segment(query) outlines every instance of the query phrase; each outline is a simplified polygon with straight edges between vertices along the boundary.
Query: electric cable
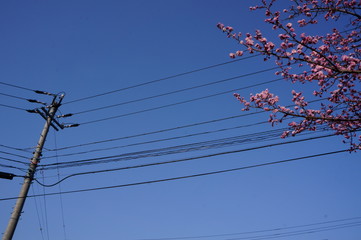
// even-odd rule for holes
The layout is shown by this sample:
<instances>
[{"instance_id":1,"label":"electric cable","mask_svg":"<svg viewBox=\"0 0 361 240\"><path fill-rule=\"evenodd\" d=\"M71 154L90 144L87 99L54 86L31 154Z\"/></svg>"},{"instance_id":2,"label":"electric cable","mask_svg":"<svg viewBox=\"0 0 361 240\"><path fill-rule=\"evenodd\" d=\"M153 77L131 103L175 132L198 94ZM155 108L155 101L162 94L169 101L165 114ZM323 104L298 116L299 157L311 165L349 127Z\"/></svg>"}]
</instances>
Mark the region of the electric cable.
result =
<instances>
[{"instance_id":1,"label":"electric cable","mask_svg":"<svg viewBox=\"0 0 361 240\"><path fill-rule=\"evenodd\" d=\"M110 150L128 147L133 146L137 146L146 144L155 143L166 141L179 139L197 136L203 135L220 132L248 127L253 126L269 123L268 121L261 121L263 122L259 122L251 124L243 125L232 127L214 130L207 131L196 133L179 136L165 138L153 140L142 142L133 143L124 145L110 147L94 149L78 152L65 154L61 154L50 156L44 158L48 159L56 157L64 157L76 155L85 154L93 152L105 151Z\"/></svg>"},{"instance_id":2,"label":"electric cable","mask_svg":"<svg viewBox=\"0 0 361 240\"><path fill-rule=\"evenodd\" d=\"M20 89L34 92L35 90L20 86L16 85L3 82L0 82L0 84L8 86L15 88L16 88Z\"/></svg>"},{"instance_id":3,"label":"electric cable","mask_svg":"<svg viewBox=\"0 0 361 240\"><path fill-rule=\"evenodd\" d=\"M62 147L58 149L45 149L48 151L57 151L64 150L81 147L98 144L115 141L126 139L150 135L160 133L187 128L213 123L229 120L237 118L245 117L258 114L264 113L264 111L258 111L245 113L228 117L210 120L191 124L176 127L158 130L149 132L132 135L121 137L103 140L95 141L87 143L80 144ZM325 99L319 99L317 100L309 101L309 103L312 103L320 101ZM285 106L288 107L290 106Z\"/></svg>"},{"instance_id":4,"label":"electric cable","mask_svg":"<svg viewBox=\"0 0 361 240\"><path fill-rule=\"evenodd\" d=\"M142 158L162 156L176 153L185 152L184 151L171 151L157 152L153 152L142 154L136 154L130 153L117 155L120 157L114 158L96 158L66 162L62 162L58 164L55 163L51 164L42 165L40 169L45 170L53 169L58 167L62 168L77 167L87 165L102 164L111 162L115 162L131 160ZM313 140L335 136L332 134L328 134L330 135L325 135L296 140L276 143L269 144L260 146L241 149L227 151L204 155L195 157L187 158L186 157L187 161L196 159L213 157L216 156L237 153L256 150L266 148L296 143ZM202 149L201 147L197 149Z\"/></svg>"},{"instance_id":5,"label":"electric cable","mask_svg":"<svg viewBox=\"0 0 361 240\"><path fill-rule=\"evenodd\" d=\"M340 229L352 227L356 227L361 226L361 222L355 222L347 224L342 224L324 227L313 228L311 229L299 230L290 232L280 233L270 234L266 235L262 235L250 237L242 237L226 239L224 240L256 240L271 239L285 237L302 235L315 233Z\"/></svg>"},{"instance_id":6,"label":"electric cable","mask_svg":"<svg viewBox=\"0 0 361 240\"><path fill-rule=\"evenodd\" d=\"M37 215L39 227L40 235L41 233L42 240L45 240L44 236L43 231L42 225L40 217L39 210L37 202L37 198L34 198L34 202ZM33 187L32 190L34 196L35 194L34 188Z\"/></svg>"},{"instance_id":7,"label":"electric cable","mask_svg":"<svg viewBox=\"0 0 361 240\"><path fill-rule=\"evenodd\" d=\"M187 100L182 101L170 104L168 104L156 107L149 108L124 114L117 115L99 119L89 121L81 123L78 125L83 125L95 123L114 119L128 116L137 114L156 110L175 106L187 103L205 99L230 93L231 92L238 91L252 87L257 86L263 85L272 82L278 81L281 79L274 79L276 80L272 80L265 82L244 87L233 89L212 94Z\"/></svg>"},{"instance_id":8,"label":"electric cable","mask_svg":"<svg viewBox=\"0 0 361 240\"><path fill-rule=\"evenodd\" d=\"M318 154L295 158L266 163L246 166L242 167L228 169L208 172L182 176L169 178L145 181L132 183L117 185L106 186L93 188L81 189L76 190L64 191L61 194L66 194L86 192L93 191L110 189L127 187L143 185L156 183L173 181L177 180L193 178L199 177L219 174L238 171L253 168L261 167L270 165L274 165L289 162L296 161L304 159L313 158L317 157L346 152L350 150L340 150L338 151L331 152L320 154ZM9 197L5 198L0 198L0 201L2 201L18 199L18 197ZM47 196L58 195L61 193L58 192L46 193ZM38 197L43 195L36 194L27 196L28 197Z\"/></svg>"},{"instance_id":9,"label":"electric cable","mask_svg":"<svg viewBox=\"0 0 361 240\"><path fill-rule=\"evenodd\" d=\"M9 97L17 99L24 100L31 103L39 103L46 106L48 104L39 101L35 99L30 99L26 98L13 95L2 93L0 93L0 95Z\"/></svg>"},{"instance_id":10,"label":"electric cable","mask_svg":"<svg viewBox=\"0 0 361 240\"><path fill-rule=\"evenodd\" d=\"M8 168L15 169L19 170L23 172L26 172L27 169L13 166L9 165L1 164L0 162L0 167Z\"/></svg>"},{"instance_id":11,"label":"electric cable","mask_svg":"<svg viewBox=\"0 0 361 240\"><path fill-rule=\"evenodd\" d=\"M4 93L0 93L0 95L9 97L22 100L28 100L25 98L17 96Z\"/></svg>"},{"instance_id":12,"label":"electric cable","mask_svg":"<svg viewBox=\"0 0 361 240\"><path fill-rule=\"evenodd\" d=\"M153 153L169 151L176 152L183 152L190 151L190 149L197 149L199 148L204 150L208 149L212 146L218 147L220 146L246 142L257 141L271 137L277 136L278 138L280 133L288 129L287 127L282 129L278 129L247 134L224 138L221 138L210 140L190 143L159 148L119 154L103 156L89 159L78 160L75 162L84 162L96 160L100 160L111 159L116 157L131 156L142 154L146 154ZM55 165L55 163L48 164L42 165L43 167ZM74 163L74 161L66 162L64 161L59 164ZM43 159L47 159L45 156Z\"/></svg>"},{"instance_id":13,"label":"electric cable","mask_svg":"<svg viewBox=\"0 0 361 240\"><path fill-rule=\"evenodd\" d=\"M0 104L1 107L3 107L19 110L26 111L26 109L13 106L10 105Z\"/></svg>"},{"instance_id":14,"label":"electric cable","mask_svg":"<svg viewBox=\"0 0 361 240\"><path fill-rule=\"evenodd\" d=\"M62 104L67 104L81 101L110 94L117 92L123 91L147 85L166 80L186 75L194 73L213 68L221 66L240 61L249 59L258 56L262 55L260 54L255 54L257 55L249 56L230 61L209 66L178 74L173 75L166 77L150 81L134 85L118 89L103 93L90 96L77 99L64 103Z\"/></svg>"},{"instance_id":15,"label":"electric cable","mask_svg":"<svg viewBox=\"0 0 361 240\"><path fill-rule=\"evenodd\" d=\"M52 96L56 96L56 95L45 91L37 90L32 89L17 85L7 83L3 82L0 82L1 85L5 85L11 87L20 89L33 92L39 94L49 95ZM28 99L27 99L23 99L28 101L31 102L33 101ZM3 93L2 95L4 95ZM10 96L9 94L8 96Z\"/></svg>"},{"instance_id":16,"label":"electric cable","mask_svg":"<svg viewBox=\"0 0 361 240\"><path fill-rule=\"evenodd\" d=\"M81 123L78 125L83 125L100 122L114 119L128 116L137 114L156 110L175 106L200 100L202 100L213 97L221 95L230 93L231 92L242 90L248 87L241 87L243 88L239 88L220 92L204 96L191 99L178 102L164 105L156 107L149 108L124 114L117 115L109 117L94 120ZM258 85L262 85L267 83L261 83ZM253 85L254 86L257 84Z\"/></svg>"},{"instance_id":17,"label":"electric cable","mask_svg":"<svg viewBox=\"0 0 361 240\"><path fill-rule=\"evenodd\" d=\"M95 174L99 173L110 172L126 170L139 168L169 164L182 162L195 160L212 157L227 154L229 154L238 153L242 151L237 150L239 151L232 151L219 153L200 156L187 158L180 159L167 161L135 165L131 166L123 167L108 169L92 171L77 173L69 175L56 182L52 184L46 184L42 183L36 179L34 179L38 184L44 187L52 187L60 183L69 178L82 175ZM328 153L318 154L314 156L322 156L344 152L347 150L342 150L340 151L336 151ZM292 161L299 160L304 158L306 157L302 157L300 158L296 158L292 159ZM289 160L283 160L280 162L287 162L291 160ZM265 164L268 165L270 164Z\"/></svg>"},{"instance_id":18,"label":"electric cable","mask_svg":"<svg viewBox=\"0 0 361 240\"><path fill-rule=\"evenodd\" d=\"M1 144L0 143L0 147L1 147L5 148L19 151L26 152L28 153L30 151L27 151L34 148L18 148L14 147Z\"/></svg>"},{"instance_id":19,"label":"electric cable","mask_svg":"<svg viewBox=\"0 0 361 240\"><path fill-rule=\"evenodd\" d=\"M215 234L211 235L188 236L186 237L174 237L154 238L137 239L140 240L176 240L195 239L221 237L233 236L238 235L256 234L259 233L272 232L285 231L283 230L302 228L320 225L330 224L331 223L346 222L348 221L360 219L361 217L352 217L354 218L350 218L319 222L306 224L289 226L290 227L281 227L266 229L250 231L239 232L235 233ZM349 223L342 223L345 224L351 224ZM324 226L327 227L329 226Z\"/></svg>"},{"instance_id":20,"label":"electric cable","mask_svg":"<svg viewBox=\"0 0 361 240\"><path fill-rule=\"evenodd\" d=\"M47 205L46 196L47 198L46 193L45 187L43 187L43 196L42 194L43 198L44 206L44 212L45 222L44 224L46 232L45 230L45 232L48 240L50 240L49 233L48 216ZM42 171L41 170L43 182L45 182L44 172Z\"/></svg>"},{"instance_id":21,"label":"electric cable","mask_svg":"<svg viewBox=\"0 0 361 240\"><path fill-rule=\"evenodd\" d=\"M28 157L16 154L2 151L0 151L0 153L8 155L14 156L25 159L30 159Z\"/></svg>"},{"instance_id":22,"label":"electric cable","mask_svg":"<svg viewBox=\"0 0 361 240\"><path fill-rule=\"evenodd\" d=\"M247 144L254 141L259 142L267 138L264 136L260 136L254 139L246 138L237 138L221 139L217 139L211 142L199 142L191 144L181 145L168 147L157 149L153 149L127 153L118 154L118 155L105 156L94 158L80 160L67 162L63 161L59 165L63 166L67 165L67 166L75 164L78 166L80 162L81 163L94 162L104 160L103 163L108 161L118 160L123 159L121 160L135 159L149 157L160 156L195 151L203 151L216 148L228 147L229 146L243 144ZM47 164L41 166L49 170L49 166L57 165L59 164L53 163ZM280 132L275 132L272 137L275 138L275 137L279 138Z\"/></svg>"},{"instance_id":23,"label":"electric cable","mask_svg":"<svg viewBox=\"0 0 361 240\"><path fill-rule=\"evenodd\" d=\"M65 222L65 219L64 208L62 194L59 195L60 204L60 208L61 214L62 224L64 239L66 240L67 238ZM55 148L57 148L57 139L56 132L54 132L54 140ZM58 167L57 169L57 176L59 182L60 180L60 171ZM60 194L62 191L61 184L59 184L58 187ZM56 162L59 163L57 152L56 150Z\"/></svg>"},{"instance_id":24,"label":"electric cable","mask_svg":"<svg viewBox=\"0 0 361 240\"><path fill-rule=\"evenodd\" d=\"M261 56L263 54L256 54L241 58L240 58L222 63L217 64L197 69L178 74L173 75L166 77L150 81L134 85L118 89L103 93L90 96L77 99L67 102L63 103L63 105L66 104L82 101L89 99L106 95L114 93L143 86L162 81L190 74L217 67L221 66L240 61L249 59L255 57Z\"/></svg>"},{"instance_id":25,"label":"electric cable","mask_svg":"<svg viewBox=\"0 0 361 240\"><path fill-rule=\"evenodd\" d=\"M132 103L144 101L149 101L147 100L152 99L169 95L199 88L216 84L222 83L236 79L237 79L250 76L269 71L274 70L280 68L278 67L279 66L275 67L250 73L237 76L225 79L212 82L195 86L185 88L160 94L147 97L143 97L138 99L133 100L119 103L105 106L86 110L75 113L72 113L72 115L77 115L96 111L110 108L122 105L124 105ZM279 78L277 79L257 84L252 85L242 88L245 89L265 84L273 83L274 82L284 80L284 78Z\"/></svg>"},{"instance_id":26,"label":"electric cable","mask_svg":"<svg viewBox=\"0 0 361 240\"><path fill-rule=\"evenodd\" d=\"M7 158L1 157L0 158L1 159L2 159L6 161L17 163L23 164L24 165L29 165L27 163L20 161Z\"/></svg>"},{"instance_id":27,"label":"electric cable","mask_svg":"<svg viewBox=\"0 0 361 240\"><path fill-rule=\"evenodd\" d=\"M42 159L50 159L56 157L67 157L71 156L91 153L95 152L104 151L122 148L143 145L153 143L157 143L172 140L176 140L180 139L208 134L225 131L238 129L246 127L254 126L262 124L268 123L268 121L265 121L261 122L233 127L214 130L196 133L179 136L165 138L152 140L141 142L132 143L118 146L107 147L103 148L93 149L85 151L75 152L64 154L47 156ZM270 140L265 138L260 138L254 139L255 136L272 133L273 131L277 131L277 134L281 134L282 130L283 131L289 130L289 128L283 128L281 129L265 131L254 133L251 136L250 134L238 136L237 138L242 137L240 136L247 137L254 137L252 138L248 138L246 143L250 143L254 141L258 141L259 142L265 140ZM274 135L271 136L274 137Z\"/></svg>"},{"instance_id":28,"label":"electric cable","mask_svg":"<svg viewBox=\"0 0 361 240\"><path fill-rule=\"evenodd\" d=\"M264 113L260 111L258 112L252 112L244 114L235 115L228 117L201 122L186 125L170 128L158 130L150 132L142 133L134 135L127 136L109 139L96 141L92 142L74 145L58 148L60 149L47 149L48 151L63 150L80 147L86 146L103 143L115 141L137 137L155 134L160 133L187 128L202 125L212 123L223 121L237 118L244 117L256 114L262 113Z\"/></svg>"},{"instance_id":29,"label":"electric cable","mask_svg":"<svg viewBox=\"0 0 361 240\"><path fill-rule=\"evenodd\" d=\"M167 147L160 148L156 149L144 150L136 152L118 154L116 155L105 156L94 158L89 159L92 160L99 160L110 159L115 157L128 156L133 156L141 154L145 154L161 152L170 151L173 153L177 153L188 152L192 150L196 150L200 149L203 150L207 150L213 148L218 148L238 144L236 145L243 144L248 144L254 142L259 142L272 139L275 137L279 138L280 134L289 128L282 128L284 129L279 129L259 132L231 137L211 140L186 144ZM65 156L71 156L76 155L79 153L70 153ZM88 159L84 160L79 160L76 162L89 161ZM46 164L42 167L50 166L53 164ZM64 161L60 164L66 163ZM48 157L42 159L48 159Z\"/></svg>"}]
</instances>

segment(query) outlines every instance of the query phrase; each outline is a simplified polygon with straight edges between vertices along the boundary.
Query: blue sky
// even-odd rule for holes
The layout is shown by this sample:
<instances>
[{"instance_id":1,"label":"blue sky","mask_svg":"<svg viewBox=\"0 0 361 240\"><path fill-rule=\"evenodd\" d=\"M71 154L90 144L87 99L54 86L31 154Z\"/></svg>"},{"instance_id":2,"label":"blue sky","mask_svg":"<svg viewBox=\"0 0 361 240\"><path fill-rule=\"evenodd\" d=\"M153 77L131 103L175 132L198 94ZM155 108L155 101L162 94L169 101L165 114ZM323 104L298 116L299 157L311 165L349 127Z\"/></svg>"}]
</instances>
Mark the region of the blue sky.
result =
<instances>
[{"instance_id":1,"label":"blue sky","mask_svg":"<svg viewBox=\"0 0 361 240\"><path fill-rule=\"evenodd\" d=\"M259 57L249 58L201 71L81 101L72 101L231 61L227 55L239 49L237 44L223 35L216 27L218 21L244 32L260 29L268 34L272 33L264 23L262 13L247 10L255 1L218 1L214 0L152 1L4 1L0 3L0 82L55 93L65 92L64 104L59 108L60 114L75 113L73 117L60 120L65 123L80 123L79 127L49 132L37 178L42 183L51 184L74 173L103 170L189 158L193 160L176 163L72 177L53 187L45 188L34 182L29 195L44 195L27 199L14 239L24 238L61 240L66 239L217 239L258 239L279 237L279 239L359 239L361 232L360 153L339 153L279 164L193 178L101 190L47 196L47 194L144 182L243 167L343 150L347 147L338 136L285 144L281 143L326 135L330 132L317 132L283 140L279 138L279 132L270 132L287 126L280 125L273 128L265 122L268 117L264 113L242 116L241 106L232 95L235 90L245 96L268 88L280 96L284 104L289 104L290 91L295 87L306 93L313 89L308 85L294 86L284 81L260 84L277 78L273 70L202 87L197 86L273 68L273 61L265 62ZM1 163L25 169L44 123L40 116L16 109L1 107ZM52 97L39 95L27 90L1 85L0 104L31 110L40 106L4 94L50 102ZM111 156L123 154L132 155L133 159L103 163L46 169L45 165ZM17 197L22 181L20 177L11 181L0 179L1 199ZM0 232L5 230L15 200L0 200ZM0 171L23 175L21 170L1 167ZM90 112L81 112L114 104L120 105ZM110 120L91 122L114 116L120 116ZM104 143L78 146L99 141ZM5 159L21 161L26 164L12 162ZM159 156L161 149L169 153ZM322 30L327 30L328 25L321 25ZM244 149L248 151L225 154ZM121 103L138 100L132 103Z\"/></svg>"}]
</instances>

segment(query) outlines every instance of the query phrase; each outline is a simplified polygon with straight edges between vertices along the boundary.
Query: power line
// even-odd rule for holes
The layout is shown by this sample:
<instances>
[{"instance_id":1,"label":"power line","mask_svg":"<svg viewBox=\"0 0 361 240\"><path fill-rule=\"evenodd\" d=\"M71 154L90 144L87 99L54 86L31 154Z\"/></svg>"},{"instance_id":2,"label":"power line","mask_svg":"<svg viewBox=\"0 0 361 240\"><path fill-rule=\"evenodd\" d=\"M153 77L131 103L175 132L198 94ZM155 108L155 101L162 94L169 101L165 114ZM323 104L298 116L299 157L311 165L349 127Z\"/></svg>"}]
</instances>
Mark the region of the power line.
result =
<instances>
[{"instance_id":1,"label":"power line","mask_svg":"<svg viewBox=\"0 0 361 240\"><path fill-rule=\"evenodd\" d=\"M25 152L28 152L29 149L34 149L32 148L18 148L14 147L1 144L0 143L0 147L1 147L14 150Z\"/></svg>"},{"instance_id":2,"label":"power line","mask_svg":"<svg viewBox=\"0 0 361 240\"><path fill-rule=\"evenodd\" d=\"M160 156L200 150L205 150L229 146L237 144L248 143L252 141L260 141L270 136L275 137L279 137L281 131L277 130L272 132L265 133L261 132L257 137L255 133L241 136L219 139L212 140L203 142L198 142L187 144L147 150L140 151L100 157L66 162L64 161L58 164L54 163L42 165L43 169L49 169L49 166L59 165L62 166L67 166L75 164L91 162L96 161L107 160L112 161L116 159L118 161L120 158L121 160L136 159L146 157Z\"/></svg>"},{"instance_id":3,"label":"power line","mask_svg":"<svg viewBox=\"0 0 361 240\"><path fill-rule=\"evenodd\" d=\"M87 146L97 144L115 141L137 137L155 134L160 133L187 128L202 125L212 123L223 121L237 118L244 117L256 114L262 113L264 113L260 111L258 112L251 112L249 113L236 115L228 117L201 122L185 125L171 128L163 129L155 131L137 134L128 136L109 139L97 141L86 143L75 145L68 146L56 149L48 149L48 151L63 150L79 147Z\"/></svg>"},{"instance_id":4,"label":"power line","mask_svg":"<svg viewBox=\"0 0 361 240\"><path fill-rule=\"evenodd\" d=\"M42 158L45 159L50 159L56 157L67 157L77 155L86 154L94 152L104 151L122 148L143 145L153 143L157 143L165 141L174 140L208 134L225 131L243 128L245 127L254 126L266 123L268 123L268 121L261 122L250 124L233 127L214 130L190 134L179 136L172 137L139 142L128 144L117 146L103 148L93 149L85 151L75 152L64 154L49 156ZM269 137L275 137L275 136L279 137L281 133L290 129L288 128L265 131L249 134L237 136L237 144L246 144L254 142L259 142L272 139ZM226 139L234 139L234 137ZM240 139L244 139L241 143ZM326 131L323 128L322 131Z\"/></svg>"},{"instance_id":5,"label":"power line","mask_svg":"<svg viewBox=\"0 0 361 240\"><path fill-rule=\"evenodd\" d=\"M137 114L156 110L183 104L200 100L225 94L236 91L242 90L253 87L271 83L274 82L282 80L284 78L280 78L268 81L257 84L250 85L245 87L238 88L220 92L213 94L208 95L201 97L194 98L192 99L164 105L156 107L145 109L129 113L118 115L113 116L99 119L85 122L79 124L79 125L83 125L100 122L102 121L111 120L117 118L124 117ZM259 72L251 73L249 75L258 73L278 68L279 67L277 67L269 69L260 71ZM97 108L98 111L101 108ZM133 100L136 101L140 100L139 99L137 100ZM129 103L134 101L132 101L128 102Z\"/></svg>"},{"instance_id":6,"label":"power line","mask_svg":"<svg viewBox=\"0 0 361 240\"><path fill-rule=\"evenodd\" d=\"M226 62L205 67L190 71L178 74L173 75L166 77L150 81L134 85L118 89L103 93L90 96L73 100L68 102L62 104L67 104L81 101L110 94L117 92L124 91L130 89L139 87L147 85L166 80L186 75L194 73L213 68L221 66L240 61L249 59L260 55L261 54L257 54L253 56L250 56Z\"/></svg>"},{"instance_id":7,"label":"power line","mask_svg":"<svg viewBox=\"0 0 361 240\"><path fill-rule=\"evenodd\" d=\"M0 95L9 97L21 100L24 100L31 103L39 103L46 106L47 104L43 102L41 102L35 99L30 99L22 97L17 96L4 93L0 93ZM39 94L39 93L44 94L51 95L48 93L46 93L42 91L39 91L35 90L35 92Z\"/></svg>"},{"instance_id":8,"label":"power line","mask_svg":"<svg viewBox=\"0 0 361 240\"><path fill-rule=\"evenodd\" d=\"M73 113L73 115L77 115L90 112L101 110L127 104L144 101L148 101L150 99L161 97L173 94L182 92L199 88L212 85L221 83L229 81L236 79L254 75L265 72L273 70L280 68L278 67L279 66L275 67L250 73L237 76L225 79L212 82L195 86L181 89L161 94L155 95L148 97L144 97L137 99L129 101L119 103L105 106L91 109L82 111L77 113ZM244 89L248 88L278 81L285 79L283 78L273 80L269 81L259 84L257 84L242 88Z\"/></svg>"},{"instance_id":9,"label":"power line","mask_svg":"<svg viewBox=\"0 0 361 240\"><path fill-rule=\"evenodd\" d=\"M168 104L156 107L145 109L129 113L118 115L113 116L99 119L80 123L80 125L84 125L103 121L110 120L117 118L124 117L141 113L152 111L169 107L171 107L187 103L205 99L225 94L236 91L242 90L251 87L249 86L245 87L219 92L217 93L204 96L178 102L170 104ZM255 86L263 85L272 82L276 81L275 80L271 80L271 81L261 83L252 85L252 87Z\"/></svg>"},{"instance_id":10,"label":"power line","mask_svg":"<svg viewBox=\"0 0 361 240\"><path fill-rule=\"evenodd\" d=\"M11 159L2 157L0 157L0 159L1 159L11 162L18 163L26 165L28 165L28 163L25 163L21 161Z\"/></svg>"},{"instance_id":11,"label":"power line","mask_svg":"<svg viewBox=\"0 0 361 240\"><path fill-rule=\"evenodd\" d=\"M142 142L134 143L118 146L109 147L105 148L93 149L85 151L72 153L44 157L47 159L58 157L70 156L89 153L109 150L128 147L133 146L137 146L146 144L155 143L172 140L174 140L191 137L209 134L213 133L220 132L248 127L268 123L268 121L265 121L261 122L233 127L214 130L210 131L207 131L179 136L153 140ZM287 129L282 129L285 130Z\"/></svg>"},{"instance_id":12,"label":"power line","mask_svg":"<svg viewBox=\"0 0 361 240\"><path fill-rule=\"evenodd\" d=\"M44 237L42 225L39 213L39 210L37 202L37 198L34 198L35 207L37 214L38 221L39 225L39 229L43 240L44 240ZM32 188L33 196L35 193L34 188Z\"/></svg>"},{"instance_id":13,"label":"power line","mask_svg":"<svg viewBox=\"0 0 361 240\"><path fill-rule=\"evenodd\" d=\"M3 107L19 110L26 111L26 109L13 106L10 105L0 104L1 107Z\"/></svg>"},{"instance_id":14,"label":"power line","mask_svg":"<svg viewBox=\"0 0 361 240\"><path fill-rule=\"evenodd\" d=\"M47 151L56 151L65 150L73 148L82 147L91 145L104 143L109 142L138 137L150 135L160 133L187 128L192 127L208 124L218 122L229 120L237 118L245 117L258 114L264 113L264 111L258 111L254 112L250 112L223 118L215 119L196 123L170 128L153 131L149 132L132 135L121 137L103 140L95 141L87 143L80 144L68 146L56 149L47 149ZM309 101L309 104L312 103L320 101L325 99L319 99L317 100Z\"/></svg>"},{"instance_id":15,"label":"power line","mask_svg":"<svg viewBox=\"0 0 361 240\"><path fill-rule=\"evenodd\" d=\"M45 187L43 187L43 199L44 215L45 223L44 223L46 235L48 240L50 240L49 233L48 217L47 204L46 197L48 197L44 194L46 194ZM44 174L44 172L42 172L42 177L43 181L45 181Z\"/></svg>"},{"instance_id":16,"label":"power line","mask_svg":"<svg viewBox=\"0 0 361 240\"><path fill-rule=\"evenodd\" d=\"M16 88L20 89L34 92L35 90L20 86L16 85L3 82L0 82L0 84L8 86L15 88Z\"/></svg>"},{"instance_id":17,"label":"power line","mask_svg":"<svg viewBox=\"0 0 361 240\"><path fill-rule=\"evenodd\" d=\"M0 95L9 97L22 100L28 100L25 98L17 96L4 93L0 93Z\"/></svg>"},{"instance_id":18,"label":"power line","mask_svg":"<svg viewBox=\"0 0 361 240\"><path fill-rule=\"evenodd\" d=\"M361 222L355 222L351 223L341 224L330 226L320 227L316 228L301 230L294 231L290 232L280 233L271 234L255 236L251 237L242 237L227 239L228 240L257 240L270 239L283 237L296 236L321 232L346 228L353 227L361 226Z\"/></svg>"},{"instance_id":19,"label":"power line","mask_svg":"<svg viewBox=\"0 0 361 240\"><path fill-rule=\"evenodd\" d=\"M43 165L42 168L43 170L47 170L59 167L64 168L80 166L86 165L101 164L112 162L131 160L142 158L161 156L178 153L186 151L182 149L177 151L176 150L160 151L157 149L151 150L139 152L122 154L112 156L80 160L68 162L62 162L58 164L55 163ZM186 157L187 161L197 159L203 158L207 158L222 155L231 154L243 152L278 146L319 139L333 136L335 135L329 134L331 135L326 135L296 140L276 143L270 144L254 147L248 148L215 153L201 156L187 158ZM198 150L202 150L202 146L198 148L190 149L193 151ZM184 159L180 161L185 161Z\"/></svg>"},{"instance_id":20,"label":"power line","mask_svg":"<svg viewBox=\"0 0 361 240\"><path fill-rule=\"evenodd\" d=\"M74 190L64 191L60 194L65 194L85 192L108 189L128 187L142 185L165 182L178 180L199 177L213 175L218 174L243 170L252 168L261 167L269 165L273 165L288 162L317 157L340 153L344 152L348 152L350 150L341 150L337 151L331 152L326 153L300 157L284 160L259 164L242 167L223 170L209 172L190 175L162 179L146 181L117 185L108 186L93 188ZM1 198L0 201L3 201L16 199L19 197L10 197L6 198ZM46 193L47 196L55 195L59 195L61 192L54 192L52 193ZM36 194L32 195L27 196L29 197L35 197L44 196L41 194Z\"/></svg>"},{"instance_id":21,"label":"power line","mask_svg":"<svg viewBox=\"0 0 361 240\"><path fill-rule=\"evenodd\" d=\"M209 235L192 236L182 237L171 237L159 238L155 238L137 239L140 240L177 240L194 239L207 238L220 237L224 237L238 235L242 235L260 233L281 231L291 229L309 227L313 226L322 225L333 223L343 222L360 219L361 217L352 217L354 218L349 218L320 222L307 224L297 225L286 227L280 227L268 229L250 231L234 233L217 234ZM345 224L351 224L349 223L342 223ZM324 227L328 227L330 226L326 226Z\"/></svg>"},{"instance_id":22,"label":"power line","mask_svg":"<svg viewBox=\"0 0 361 240\"><path fill-rule=\"evenodd\" d=\"M62 194L60 194L59 197L60 203L60 207L62 220L62 224L64 239L67 239L67 237L65 223L65 219L64 208ZM55 148L57 148L57 139L56 132L54 132L54 140ZM60 171L58 167L57 172L57 176L59 182L60 180ZM57 164L59 162L58 157L57 150L56 152L56 160ZM60 183L58 186L59 192L62 192L62 189Z\"/></svg>"},{"instance_id":23,"label":"power line","mask_svg":"<svg viewBox=\"0 0 361 240\"><path fill-rule=\"evenodd\" d=\"M25 172L26 172L27 169L13 166L10 165L0 164L0 167L8 168L15 169Z\"/></svg>"},{"instance_id":24,"label":"power line","mask_svg":"<svg viewBox=\"0 0 361 240\"><path fill-rule=\"evenodd\" d=\"M0 152L0 153L8 155L14 156L25 159L30 159L28 157L20 155L7 152L1 151Z\"/></svg>"},{"instance_id":25,"label":"power line","mask_svg":"<svg viewBox=\"0 0 361 240\"><path fill-rule=\"evenodd\" d=\"M230 145L230 144L248 141L252 141L254 138L257 142L263 138L266 138L270 136L278 136L282 132L288 129L286 128L282 129L270 130L266 132L261 132L224 138L216 139L205 141L197 142L160 148L155 149L145 150L134 152L111 155L94 158L66 162L64 161L58 164L62 165L70 163L71 164L77 162L77 163L84 162L102 160L116 158L116 157L133 156L137 155L169 151L178 151L183 152L188 151L199 148L205 150L211 147L209 146L214 146L218 147L222 145ZM57 165L55 163L42 165L44 167L55 165Z\"/></svg>"},{"instance_id":26,"label":"power line","mask_svg":"<svg viewBox=\"0 0 361 240\"><path fill-rule=\"evenodd\" d=\"M136 158L142 157L154 156L154 154L158 154L163 155L180 153L193 151L198 150L207 150L213 148L218 148L225 147L233 145L246 144L253 142L260 142L266 140L270 140L270 138L279 137L280 133L287 129L281 129L273 130L265 132L261 132L249 134L226 138L193 143L168 147L157 149L153 149L140 151L136 152L124 153L116 155L106 156L101 157L82 160L72 161L42 165L43 169L49 166L58 165L64 165L92 161L96 161L108 159L113 159L117 157L124 157L137 156Z\"/></svg>"},{"instance_id":27,"label":"power line","mask_svg":"<svg viewBox=\"0 0 361 240\"><path fill-rule=\"evenodd\" d=\"M238 153L241 151L228 151L230 152L225 152L195 157L186 158L175 160L159 162L146 164L142 164L124 167L101 170L77 173L69 175L58 181L52 184L48 185L40 182L36 179L34 180L42 186L47 187L52 187L60 183L69 178L77 176L84 175L100 173L117 171L133 169L146 167L163 165L182 162L195 160L212 157L227 154L234 153ZM329 153L320 154L314 155L317 156L321 156L333 154L347 151L345 150L341 150L343 151L337 151ZM293 159L292 158L292 161L299 160L304 158L306 157L297 158ZM279 162L286 162L291 161L291 160L283 160ZM266 165L270 165L268 162Z\"/></svg>"}]
</instances>

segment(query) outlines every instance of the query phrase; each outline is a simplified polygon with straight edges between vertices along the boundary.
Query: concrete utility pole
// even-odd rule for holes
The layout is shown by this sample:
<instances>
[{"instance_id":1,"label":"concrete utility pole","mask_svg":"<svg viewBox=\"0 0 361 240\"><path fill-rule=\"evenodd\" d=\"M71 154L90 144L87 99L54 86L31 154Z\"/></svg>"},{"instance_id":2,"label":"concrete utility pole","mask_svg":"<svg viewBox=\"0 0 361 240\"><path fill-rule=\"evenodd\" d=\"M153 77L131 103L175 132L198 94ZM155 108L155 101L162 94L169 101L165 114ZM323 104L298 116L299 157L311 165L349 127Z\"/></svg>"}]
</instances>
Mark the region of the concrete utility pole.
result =
<instances>
[{"instance_id":1,"label":"concrete utility pole","mask_svg":"<svg viewBox=\"0 0 361 240\"><path fill-rule=\"evenodd\" d=\"M59 125L54 118L56 112L58 108L61 104L64 94L58 96L54 96L52 103L49 107L49 111L42 107L43 112L37 111L42 117L46 119L46 122L42 131L36 148L33 157L32 157L28 171L23 183L20 193L8 224L7 228L4 233L3 240L11 240L13 236L25 202L31 184L33 180L36 169L42 155L42 151L49 129L51 125L57 130L55 126L53 125L53 121Z\"/></svg>"}]
</instances>

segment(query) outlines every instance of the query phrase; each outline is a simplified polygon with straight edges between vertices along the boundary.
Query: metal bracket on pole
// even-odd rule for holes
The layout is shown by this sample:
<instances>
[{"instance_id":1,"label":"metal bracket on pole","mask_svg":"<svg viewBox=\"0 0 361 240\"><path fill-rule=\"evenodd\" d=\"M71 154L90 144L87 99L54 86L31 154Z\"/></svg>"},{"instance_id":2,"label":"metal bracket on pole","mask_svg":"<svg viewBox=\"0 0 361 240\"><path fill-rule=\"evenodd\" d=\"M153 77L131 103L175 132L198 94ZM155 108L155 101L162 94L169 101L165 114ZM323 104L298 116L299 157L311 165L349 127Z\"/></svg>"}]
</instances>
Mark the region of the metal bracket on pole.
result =
<instances>
[{"instance_id":1,"label":"metal bracket on pole","mask_svg":"<svg viewBox=\"0 0 361 240\"><path fill-rule=\"evenodd\" d=\"M44 112L44 113L37 109L36 111L40 116L46 120L47 120L48 116L49 118L49 113L47 112L45 108L41 108ZM51 121L50 125L57 131L59 131L59 130Z\"/></svg>"}]
</instances>

